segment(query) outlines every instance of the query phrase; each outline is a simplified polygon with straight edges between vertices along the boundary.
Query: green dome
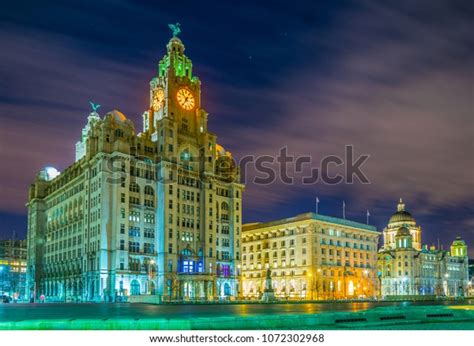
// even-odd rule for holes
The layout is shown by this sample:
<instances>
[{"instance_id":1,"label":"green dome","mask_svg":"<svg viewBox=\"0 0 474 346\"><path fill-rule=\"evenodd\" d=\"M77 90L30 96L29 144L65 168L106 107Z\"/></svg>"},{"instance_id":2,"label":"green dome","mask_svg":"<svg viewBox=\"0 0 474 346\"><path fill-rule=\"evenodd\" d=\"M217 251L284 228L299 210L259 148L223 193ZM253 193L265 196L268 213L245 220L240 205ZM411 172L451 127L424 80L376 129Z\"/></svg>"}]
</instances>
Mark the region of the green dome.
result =
<instances>
[{"instance_id":1,"label":"green dome","mask_svg":"<svg viewBox=\"0 0 474 346\"><path fill-rule=\"evenodd\" d=\"M465 246L466 244L464 240L459 236L457 236L455 240L452 243L453 246Z\"/></svg>"}]
</instances>

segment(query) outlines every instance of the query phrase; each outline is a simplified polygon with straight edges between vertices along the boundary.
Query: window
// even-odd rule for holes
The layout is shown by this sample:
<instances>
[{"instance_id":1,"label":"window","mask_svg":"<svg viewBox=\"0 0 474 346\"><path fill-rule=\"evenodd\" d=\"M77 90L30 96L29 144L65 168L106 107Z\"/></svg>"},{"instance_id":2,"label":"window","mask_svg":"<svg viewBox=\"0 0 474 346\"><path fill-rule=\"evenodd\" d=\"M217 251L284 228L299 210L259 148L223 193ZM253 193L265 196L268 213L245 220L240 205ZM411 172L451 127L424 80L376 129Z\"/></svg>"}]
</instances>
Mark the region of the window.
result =
<instances>
[{"instance_id":1,"label":"window","mask_svg":"<svg viewBox=\"0 0 474 346\"><path fill-rule=\"evenodd\" d=\"M154 244L148 243L144 243L144 252L148 254L153 254L154 252Z\"/></svg>"},{"instance_id":2,"label":"window","mask_svg":"<svg viewBox=\"0 0 474 346\"><path fill-rule=\"evenodd\" d=\"M132 182L131 184L130 182L129 190L130 192L139 193L140 191L139 185L136 183Z\"/></svg>"},{"instance_id":3,"label":"window","mask_svg":"<svg viewBox=\"0 0 474 346\"><path fill-rule=\"evenodd\" d=\"M140 250L139 242L129 242L129 252L138 253Z\"/></svg>"},{"instance_id":4,"label":"window","mask_svg":"<svg viewBox=\"0 0 474 346\"><path fill-rule=\"evenodd\" d=\"M183 263L183 272L190 272L188 273L194 272L194 261L190 261L184 260Z\"/></svg>"},{"instance_id":5,"label":"window","mask_svg":"<svg viewBox=\"0 0 474 346\"><path fill-rule=\"evenodd\" d=\"M125 250L125 240L120 240L120 250Z\"/></svg>"},{"instance_id":6,"label":"window","mask_svg":"<svg viewBox=\"0 0 474 346\"><path fill-rule=\"evenodd\" d=\"M135 237L139 237L140 235L140 229L139 227L131 226L129 229L129 236Z\"/></svg>"},{"instance_id":7,"label":"window","mask_svg":"<svg viewBox=\"0 0 474 346\"><path fill-rule=\"evenodd\" d=\"M181 129L184 131L188 131L188 120L186 119L182 119Z\"/></svg>"},{"instance_id":8,"label":"window","mask_svg":"<svg viewBox=\"0 0 474 346\"><path fill-rule=\"evenodd\" d=\"M154 190L151 186L147 185L144 190L145 195L154 196Z\"/></svg>"},{"instance_id":9,"label":"window","mask_svg":"<svg viewBox=\"0 0 474 346\"><path fill-rule=\"evenodd\" d=\"M137 197L130 196L129 199L129 203L132 204L139 205L140 203L140 199L141 198Z\"/></svg>"},{"instance_id":10,"label":"window","mask_svg":"<svg viewBox=\"0 0 474 346\"><path fill-rule=\"evenodd\" d=\"M140 222L140 212L138 211L130 211L129 216L129 221L138 222Z\"/></svg>"},{"instance_id":11,"label":"window","mask_svg":"<svg viewBox=\"0 0 474 346\"><path fill-rule=\"evenodd\" d=\"M145 228L144 231L144 237L147 238L154 238L155 236L155 234L154 229L149 228Z\"/></svg>"},{"instance_id":12,"label":"window","mask_svg":"<svg viewBox=\"0 0 474 346\"><path fill-rule=\"evenodd\" d=\"M152 213L145 213L144 216L144 222L147 223L154 224L155 222L155 215Z\"/></svg>"}]
</instances>

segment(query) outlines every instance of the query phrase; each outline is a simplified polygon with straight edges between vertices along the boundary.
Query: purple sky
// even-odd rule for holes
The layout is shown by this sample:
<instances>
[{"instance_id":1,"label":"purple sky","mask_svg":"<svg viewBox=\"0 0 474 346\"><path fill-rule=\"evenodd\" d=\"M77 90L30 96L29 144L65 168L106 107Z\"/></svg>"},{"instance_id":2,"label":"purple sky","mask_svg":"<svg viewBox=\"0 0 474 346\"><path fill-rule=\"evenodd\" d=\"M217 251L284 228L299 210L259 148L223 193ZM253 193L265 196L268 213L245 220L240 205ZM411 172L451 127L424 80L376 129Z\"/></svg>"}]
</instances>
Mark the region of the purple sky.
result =
<instances>
[{"instance_id":1,"label":"purple sky","mask_svg":"<svg viewBox=\"0 0 474 346\"><path fill-rule=\"evenodd\" d=\"M346 145L354 145L357 154L371 155L363 170L372 184L351 184L302 186L279 183L263 186L252 184L252 171L248 176L244 210L244 221L264 221L313 210L315 195L320 196L320 213L341 216L342 199L346 201L348 218L364 222L366 209L370 209L372 222L381 230L396 207L397 199L403 196L409 209L423 228L423 240L428 243L442 242L446 247L457 234L466 239L474 256L474 30L472 1L356 1L325 2L301 1L289 9L286 2L241 2L231 5L184 1L158 6L145 1L67 2L48 1L46 5L35 2L5 5L0 16L0 159L1 163L0 235L9 236L13 230L25 235L27 187L39 169L48 164L62 170L74 161L74 147L89 111L88 100L102 104L102 114L115 108L120 109L141 129L141 114L147 108L148 84L171 36L166 24L178 21L182 24L182 39L194 64L194 71L203 81L203 105L209 113L210 127L222 144L238 158L247 155L275 155L282 146L294 155L310 155L316 164L326 155L341 155Z\"/></svg>"}]
</instances>

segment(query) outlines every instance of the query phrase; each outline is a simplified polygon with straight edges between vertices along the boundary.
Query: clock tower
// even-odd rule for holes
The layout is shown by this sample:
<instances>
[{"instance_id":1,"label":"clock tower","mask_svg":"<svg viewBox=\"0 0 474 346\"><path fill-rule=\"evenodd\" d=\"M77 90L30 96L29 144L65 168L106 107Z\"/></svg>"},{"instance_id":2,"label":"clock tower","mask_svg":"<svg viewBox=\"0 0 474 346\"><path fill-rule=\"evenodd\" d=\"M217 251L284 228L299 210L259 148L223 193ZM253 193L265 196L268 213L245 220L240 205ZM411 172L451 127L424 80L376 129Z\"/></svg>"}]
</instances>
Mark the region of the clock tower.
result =
<instances>
[{"instance_id":1,"label":"clock tower","mask_svg":"<svg viewBox=\"0 0 474 346\"><path fill-rule=\"evenodd\" d=\"M156 189L159 198L156 208L157 259L157 293L165 298L210 299L240 295L240 258L241 202L243 187L239 180L239 170L231 154L216 142L216 135L209 132L207 126L208 114L203 108L201 102L201 82L193 73L192 61L185 55L185 47L175 30L168 44L166 54L159 62L157 72L150 82L149 107L143 115L143 131L139 136L153 144L151 148L156 159L157 174Z\"/></svg>"},{"instance_id":2,"label":"clock tower","mask_svg":"<svg viewBox=\"0 0 474 346\"><path fill-rule=\"evenodd\" d=\"M155 142L160 135L155 131L160 127L159 122L165 118L178 124L178 129L188 133L189 135L196 136L207 132L207 114L205 110L201 108L201 83L198 77L193 75L192 66L192 61L184 54L185 48L183 43L178 37L173 36L167 45L167 54L159 61L157 75L150 82L150 96L149 109L143 115L143 119L144 133L149 135Z\"/></svg>"}]
</instances>

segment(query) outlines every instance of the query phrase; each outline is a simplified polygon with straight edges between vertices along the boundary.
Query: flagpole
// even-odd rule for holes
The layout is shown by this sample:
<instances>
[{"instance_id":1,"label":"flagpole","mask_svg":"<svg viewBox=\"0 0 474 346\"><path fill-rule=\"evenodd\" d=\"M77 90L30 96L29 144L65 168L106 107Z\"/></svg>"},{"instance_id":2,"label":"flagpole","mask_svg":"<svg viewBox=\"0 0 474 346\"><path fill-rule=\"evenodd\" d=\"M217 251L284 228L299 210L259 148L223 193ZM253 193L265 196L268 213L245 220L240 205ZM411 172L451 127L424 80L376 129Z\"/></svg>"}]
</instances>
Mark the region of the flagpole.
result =
<instances>
[{"instance_id":1,"label":"flagpole","mask_svg":"<svg viewBox=\"0 0 474 346\"><path fill-rule=\"evenodd\" d=\"M369 219L370 215L369 210L367 210L367 225L369 225Z\"/></svg>"},{"instance_id":2,"label":"flagpole","mask_svg":"<svg viewBox=\"0 0 474 346\"><path fill-rule=\"evenodd\" d=\"M319 199L320 198L316 197L316 214L319 214Z\"/></svg>"},{"instance_id":3,"label":"flagpole","mask_svg":"<svg viewBox=\"0 0 474 346\"><path fill-rule=\"evenodd\" d=\"M343 199L343 219L347 218L345 216L345 210L346 204L345 206L345 202Z\"/></svg>"}]
</instances>

